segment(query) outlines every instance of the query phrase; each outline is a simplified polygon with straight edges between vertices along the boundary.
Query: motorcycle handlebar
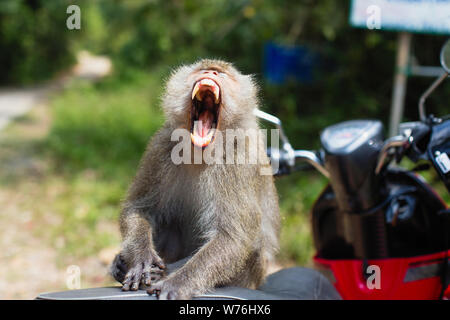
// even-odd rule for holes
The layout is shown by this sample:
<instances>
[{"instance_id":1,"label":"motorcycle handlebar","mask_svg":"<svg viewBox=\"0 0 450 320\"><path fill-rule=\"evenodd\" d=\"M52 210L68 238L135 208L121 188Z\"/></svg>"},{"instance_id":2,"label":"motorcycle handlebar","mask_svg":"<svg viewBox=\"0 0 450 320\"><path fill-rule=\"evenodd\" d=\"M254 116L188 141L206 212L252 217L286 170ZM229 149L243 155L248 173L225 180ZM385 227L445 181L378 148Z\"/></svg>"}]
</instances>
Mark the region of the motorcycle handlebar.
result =
<instances>
[{"instance_id":1,"label":"motorcycle handlebar","mask_svg":"<svg viewBox=\"0 0 450 320\"><path fill-rule=\"evenodd\" d=\"M295 166L297 162L303 161L313 166L317 170L321 173L328 178L330 173L324 167L322 158L319 153L315 151L301 150L295 150L291 149L289 150L268 148L268 155L271 161L271 163L278 162L278 171L274 174L279 175L286 174L290 173L293 169L299 168Z\"/></svg>"},{"instance_id":2,"label":"motorcycle handlebar","mask_svg":"<svg viewBox=\"0 0 450 320\"><path fill-rule=\"evenodd\" d=\"M322 152L306 150L294 150L286 140L281 149L268 149L267 153L272 162L277 161L279 165L278 170L275 175L289 174L292 171L304 169L296 167L297 162L305 162L312 166L326 177L329 178L329 173L325 167L323 161ZM379 175L393 149L400 150L402 155L406 151L410 150L412 145L420 142L427 136L430 131L429 126L421 122L415 123L404 123L402 129L402 134L397 136L392 137L386 140L380 152L375 172Z\"/></svg>"}]
</instances>

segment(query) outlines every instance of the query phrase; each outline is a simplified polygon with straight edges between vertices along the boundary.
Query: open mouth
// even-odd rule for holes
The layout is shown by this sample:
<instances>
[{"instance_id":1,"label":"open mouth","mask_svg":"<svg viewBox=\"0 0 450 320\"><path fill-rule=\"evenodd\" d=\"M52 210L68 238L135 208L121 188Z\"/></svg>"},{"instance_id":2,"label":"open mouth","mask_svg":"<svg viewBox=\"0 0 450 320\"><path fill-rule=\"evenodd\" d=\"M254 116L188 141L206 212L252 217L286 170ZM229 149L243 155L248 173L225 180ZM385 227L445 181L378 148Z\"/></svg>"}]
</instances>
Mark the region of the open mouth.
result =
<instances>
[{"instance_id":1,"label":"open mouth","mask_svg":"<svg viewBox=\"0 0 450 320\"><path fill-rule=\"evenodd\" d=\"M204 148L214 141L215 133L218 128L219 115L220 109L220 87L215 81L209 78L203 78L196 82L192 91L191 126L191 141L196 146Z\"/></svg>"}]
</instances>

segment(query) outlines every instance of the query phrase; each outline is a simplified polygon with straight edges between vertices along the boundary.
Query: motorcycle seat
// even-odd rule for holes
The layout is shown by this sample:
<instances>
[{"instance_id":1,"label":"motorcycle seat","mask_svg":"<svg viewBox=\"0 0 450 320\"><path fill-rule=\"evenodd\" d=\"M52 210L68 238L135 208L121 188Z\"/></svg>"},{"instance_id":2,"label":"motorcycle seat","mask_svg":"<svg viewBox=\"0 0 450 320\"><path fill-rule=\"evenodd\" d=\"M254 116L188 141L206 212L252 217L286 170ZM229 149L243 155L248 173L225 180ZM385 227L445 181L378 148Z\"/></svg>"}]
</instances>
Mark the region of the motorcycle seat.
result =
<instances>
[{"instance_id":1,"label":"motorcycle seat","mask_svg":"<svg viewBox=\"0 0 450 320\"><path fill-rule=\"evenodd\" d=\"M268 276L265 281L259 288L255 290L237 287L225 287L217 288L210 292L193 298L196 300L341 300L340 296L332 284L321 274L317 271L309 268L294 267L281 270ZM105 287L84 289L45 293L39 294L36 299L43 300L156 300L155 295L150 295L144 290L123 292L118 285L117 287Z\"/></svg>"}]
</instances>

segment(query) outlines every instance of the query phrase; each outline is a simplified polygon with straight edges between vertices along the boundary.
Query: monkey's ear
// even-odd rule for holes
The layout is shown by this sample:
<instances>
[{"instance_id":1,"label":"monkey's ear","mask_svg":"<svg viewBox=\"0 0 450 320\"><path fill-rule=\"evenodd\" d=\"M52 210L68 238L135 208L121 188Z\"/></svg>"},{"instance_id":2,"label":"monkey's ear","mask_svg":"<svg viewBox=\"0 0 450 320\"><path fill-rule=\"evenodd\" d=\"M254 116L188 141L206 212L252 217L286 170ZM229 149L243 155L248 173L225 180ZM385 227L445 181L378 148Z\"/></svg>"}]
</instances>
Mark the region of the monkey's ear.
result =
<instances>
[{"instance_id":1,"label":"monkey's ear","mask_svg":"<svg viewBox=\"0 0 450 320\"><path fill-rule=\"evenodd\" d=\"M257 77L256 74L251 74L247 75L247 76L255 88L256 89L258 89L259 85L259 82Z\"/></svg>"},{"instance_id":2,"label":"monkey's ear","mask_svg":"<svg viewBox=\"0 0 450 320\"><path fill-rule=\"evenodd\" d=\"M248 83L249 93L252 97L257 98L259 94L259 83L256 76L257 75L251 74L243 76L245 77L245 81Z\"/></svg>"}]
</instances>

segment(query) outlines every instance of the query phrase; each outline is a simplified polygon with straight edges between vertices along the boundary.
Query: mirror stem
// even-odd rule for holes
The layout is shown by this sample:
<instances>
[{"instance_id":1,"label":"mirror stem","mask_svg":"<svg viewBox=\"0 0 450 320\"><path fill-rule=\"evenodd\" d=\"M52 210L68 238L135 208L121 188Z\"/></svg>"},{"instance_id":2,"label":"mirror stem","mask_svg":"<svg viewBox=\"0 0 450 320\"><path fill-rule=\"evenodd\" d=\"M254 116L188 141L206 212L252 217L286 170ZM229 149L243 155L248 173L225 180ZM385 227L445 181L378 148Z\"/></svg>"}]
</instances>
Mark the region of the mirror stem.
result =
<instances>
[{"instance_id":1,"label":"mirror stem","mask_svg":"<svg viewBox=\"0 0 450 320\"><path fill-rule=\"evenodd\" d=\"M419 113L421 121L426 121L425 102L426 100L433 91L446 79L449 74L445 71L440 77L435 80L432 84L422 95L419 101Z\"/></svg>"}]
</instances>

